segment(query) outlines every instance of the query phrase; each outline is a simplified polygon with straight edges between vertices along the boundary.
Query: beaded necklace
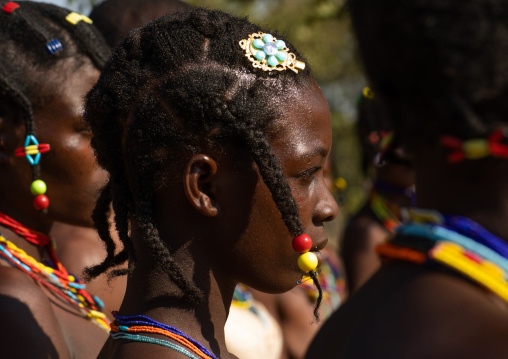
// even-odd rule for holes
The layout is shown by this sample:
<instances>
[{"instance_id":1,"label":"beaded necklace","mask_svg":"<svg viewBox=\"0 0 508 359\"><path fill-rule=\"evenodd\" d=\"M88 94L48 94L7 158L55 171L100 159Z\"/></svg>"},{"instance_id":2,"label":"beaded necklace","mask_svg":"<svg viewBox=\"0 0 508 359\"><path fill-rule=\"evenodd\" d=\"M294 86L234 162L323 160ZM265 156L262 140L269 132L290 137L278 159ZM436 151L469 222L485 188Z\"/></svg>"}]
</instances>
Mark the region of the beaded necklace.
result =
<instances>
[{"instance_id":1,"label":"beaded necklace","mask_svg":"<svg viewBox=\"0 0 508 359\"><path fill-rule=\"evenodd\" d=\"M2 213L0 213L0 224L10 229L31 243L40 246L45 247L50 259L48 265L39 262L24 251L16 246L0 234L0 257L7 261L10 265L22 271L32 278L35 282L39 283L77 310L81 315L100 327L105 331L110 331L109 323L105 315L101 311L103 307L102 301L97 296L92 296L84 289L87 287L74 276L69 274L65 268L58 260L55 255L52 241L48 236L24 226L18 222Z\"/></svg>"},{"instance_id":2,"label":"beaded necklace","mask_svg":"<svg viewBox=\"0 0 508 359\"><path fill-rule=\"evenodd\" d=\"M448 268L465 276L496 294L508 303L508 244L473 221L465 217L448 215L442 215L436 212L413 210L411 222L396 229L396 235L389 243L378 246L377 250L384 258L413 262L419 264Z\"/></svg>"},{"instance_id":3,"label":"beaded necklace","mask_svg":"<svg viewBox=\"0 0 508 359\"><path fill-rule=\"evenodd\" d=\"M188 336L177 328L161 323L143 315L121 316L116 312L112 312L115 319L111 326L111 330L110 334L113 339L124 339L161 345L172 349L190 358L217 359L217 357L197 341ZM179 345L169 341L138 334L139 333L159 334L172 339L182 345Z\"/></svg>"},{"instance_id":4,"label":"beaded necklace","mask_svg":"<svg viewBox=\"0 0 508 359\"><path fill-rule=\"evenodd\" d=\"M412 188L403 188L389 184L379 180L376 180L370 194L369 203L372 211L385 228L385 229L393 234L396 228L401 225L401 217L400 208L397 204L386 199L380 192L387 192L402 195L411 198L414 206L414 192Z\"/></svg>"}]
</instances>

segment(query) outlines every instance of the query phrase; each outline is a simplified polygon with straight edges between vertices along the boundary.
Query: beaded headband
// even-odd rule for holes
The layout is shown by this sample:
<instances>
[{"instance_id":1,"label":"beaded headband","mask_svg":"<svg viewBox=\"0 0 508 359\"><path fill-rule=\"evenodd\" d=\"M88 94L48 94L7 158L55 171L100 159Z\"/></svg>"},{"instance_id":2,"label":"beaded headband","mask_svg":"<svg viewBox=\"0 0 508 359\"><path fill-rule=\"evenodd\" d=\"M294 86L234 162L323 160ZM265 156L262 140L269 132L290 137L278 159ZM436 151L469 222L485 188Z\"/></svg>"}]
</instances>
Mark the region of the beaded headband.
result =
<instances>
[{"instance_id":1,"label":"beaded headband","mask_svg":"<svg viewBox=\"0 0 508 359\"><path fill-rule=\"evenodd\" d=\"M292 53L290 53L284 41L275 39L271 34L260 32L251 34L248 39L244 39L239 42L240 47L245 51L245 56L253 63L253 67L262 69L264 71L271 71L275 70L280 71L290 69L296 73L300 70L305 70L305 63L296 59L296 56Z\"/></svg>"}]
</instances>

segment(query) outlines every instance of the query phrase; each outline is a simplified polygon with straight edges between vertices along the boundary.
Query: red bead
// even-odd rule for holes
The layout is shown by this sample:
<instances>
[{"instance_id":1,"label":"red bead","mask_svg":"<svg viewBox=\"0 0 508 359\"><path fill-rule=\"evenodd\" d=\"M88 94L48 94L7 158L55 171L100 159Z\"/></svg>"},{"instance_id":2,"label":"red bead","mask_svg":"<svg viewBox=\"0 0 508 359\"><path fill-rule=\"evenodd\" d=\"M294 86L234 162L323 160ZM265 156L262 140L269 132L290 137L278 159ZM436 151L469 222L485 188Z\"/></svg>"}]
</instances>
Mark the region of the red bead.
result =
<instances>
[{"instance_id":1,"label":"red bead","mask_svg":"<svg viewBox=\"0 0 508 359\"><path fill-rule=\"evenodd\" d=\"M310 237L306 234L301 234L293 239L292 244L293 247L296 252L300 253L304 253L309 251L312 247L312 241Z\"/></svg>"},{"instance_id":2,"label":"red bead","mask_svg":"<svg viewBox=\"0 0 508 359\"><path fill-rule=\"evenodd\" d=\"M35 197L33 202L34 206L37 210L43 210L49 207L49 199L46 195L42 194Z\"/></svg>"}]
</instances>

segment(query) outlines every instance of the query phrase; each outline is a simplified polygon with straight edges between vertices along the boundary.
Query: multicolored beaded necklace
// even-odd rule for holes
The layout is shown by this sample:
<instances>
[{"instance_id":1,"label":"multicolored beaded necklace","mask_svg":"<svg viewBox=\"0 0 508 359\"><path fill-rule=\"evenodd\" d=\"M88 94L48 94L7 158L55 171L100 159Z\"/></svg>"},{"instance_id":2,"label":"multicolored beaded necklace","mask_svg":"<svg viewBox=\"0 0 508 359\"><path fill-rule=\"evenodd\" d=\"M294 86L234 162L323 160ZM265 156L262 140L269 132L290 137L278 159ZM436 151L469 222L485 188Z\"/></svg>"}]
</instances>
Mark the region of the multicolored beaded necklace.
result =
<instances>
[{"instance_id":1,"label":"multicolored beaded necklace","mask_svg":"<svg viewBox=\"0 0 508 359\"><path fill-rule=\"evenodd\" d=\"M115 319L111 326L110 336L114 339L125 339L133 341L150 343L168 347L190 358L217 359L217 357L197 341L186 335L185 333L174 327L161 323L143 315L121 316L116 312L112 312ZM180 344L173 343L167 340L160 339L138 334L139 333L159 334L174 340Z\"/></svg>"},{"instance_id":2,"label":"multicolored beaded necklace","mask_svg":"<svg viewBox=\"0 0 508 359\"><path fill-rule=\"evenodd\" d=\"M377 250L384 258L411 262L424 265L445 267L459 273L486 288L508 302L508 244L500 238L489 232L477 223L465 217L441 214L433 211L412 210L412 222L397 228L395 237L388 243L378 246Z\"/></svg>"},{"instance_id":3,"label":"multicolored beaded necklace","mask_svg":"<svg viewBox=\"0 0 508 359\"><path fill-rule=\"evenodd\" d=\"M103 304L98 297L92 296L85 290L86 286L82 283L74 276L69 274L65 268L58 260L55 254L51 238L41 233L24 226L18 222L4 214L0 212L0 225L5 226L31 243L45 248L49 257L47 265L39 262L24 251L13 244L0 234L0 257L7 261L10 265L22 271L32 278L35 282L39 283L73 307L84 317L96 324L105 331L110 331L109 323L105 315L101 312Z\"/></svg>"},{"instance_id":4,"label":"multicolored beaded necklace","mask_svg":"<svg viewBox=\"0 0 508 359\"><path fill-rule=\"evenodd\" d=\"M369 202L371 210L386 229L386 230L393 234L396 228L401 225L401 218L400 207L396 204L386 199L380 192L387 192L399 194L410 198L414 201L414 191L410 188L402 188L385 183L377 179L370 194Z\"/></svg>"}]
</instances>

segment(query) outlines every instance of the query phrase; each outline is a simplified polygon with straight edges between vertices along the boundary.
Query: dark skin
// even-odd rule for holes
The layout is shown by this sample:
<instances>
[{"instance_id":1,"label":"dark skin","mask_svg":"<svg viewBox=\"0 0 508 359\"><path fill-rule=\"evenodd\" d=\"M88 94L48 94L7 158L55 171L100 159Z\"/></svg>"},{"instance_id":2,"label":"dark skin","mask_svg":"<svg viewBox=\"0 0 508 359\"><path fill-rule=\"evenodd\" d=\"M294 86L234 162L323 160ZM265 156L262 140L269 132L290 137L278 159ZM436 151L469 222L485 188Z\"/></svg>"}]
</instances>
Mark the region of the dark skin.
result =
<instances>
[{"instance_id":1,"label":"dark skin","mask_svg":"<svg viewBox=\"0 0 508 359\"><path fill-rule=\"evenodd\" d=\"M19 222L48 235L53 222L57 220L84 226L92 226L90 214L94 206L98 191L105 181L105 173L97 167L90 145L90 133L83 125L81 120L83 97L98 78L99 72L89 61L77 68L74 59L63 61L57 71L65 79L65 83L55 83L53 88L43 87L38 90L47 95L47 103L33 111L37 137L40 143L50 143L51 151L41 156L41 178L47 183L50 202L48 214L43 214L35 210L32 204L33 197L29 190L31 179L31 169L26 158L14 157L14 149L24 146L25 128L20 112L7 104L0 119L0 163L2 176L0 176L0 211L15 219ZM2 353L7 357L16 357L87 358L95 357L107 336L106 332L84 318L73 309L23 273L2 260L0 264L0 303L3 324L0 330L0 336L10 339L2 341ZM46 259L47 255L43 249L32 244L3 226L0 231L7 239L39 261ZM19 311L14 310L8 304L17 301Z\"/></svg>"},{"instance_id":2,"label":"dark skin","mask_svg":"<svg viewBox=\"0 0 508 359\"><path fill-rule=\"evenodd\" d=\"M505 339L508 334L508 305L500 298L460 275L405 263L385 265L327 322L307 353L307 358L448 358L503 358L508 352L508 344ZM508 173L505 162L488 159L466 162L456 165L448 165L439 146L415 152L417 207L432 208L445 213L452 213L468 217L478 222L488 230L502 238L508 238L508 226L505 219L508 214L508 188L506 180ZM370 345L362 344L368 336Z\"/></svg>"},{"instance_id":3,"label":"dark skin","mask_svg":"<svg viewBox=\"0 0 508 359\"><path fill-rule=\"evenodd\" d=\"M182 176L156 193L155 219L162 238L172 244L173 257L186 277L195 283L205 296L202 304L192 305L180 298L181 292L157 267L145 249L134 226L132 236L137 258L137 264L133 273L129 276L126 296L120 310L121 315L144 314L158 321L177 327L222 358L234 358L225 347L224 328L235 286L239 281L259 290L275 293L290 290L303 273L297 267L298 254L291 248L292 237L284 223L267 187L260 176L256 165L249 160L246 151L227 147L222 153L201 153L189 158ZM275 121L269 139L274 152L288 181L297 204L305 232L311 236L316 254L327 242L322 222L333 219L337 215L338 208L325 183L322 169L331 148L331 122L327 104L317 84L312 84L285 98L281 117ZM99 358L135 358L143 356L182 358L181 354L162 346L109 339Z\"/></svg>"},{"instance_id":4,"label":"dark skin","mask_svg":"<svg viewBox=\"0 0 508 359\"><path fill-rule=\"evenodd\" d=\"M301 287L297 286L291 290L284 293L273 295L250 289L255 299L264 304L271 314L277 321L281 327L283 338L283 347L281 355L281 359L290 358L303 358L308 347L321 326L324 322L322 312L320 318L320 322L316 322L313 312L315 304ZM323 167L323 174L326 184L331 192L333 189L333 166L331 156L329 156ZM325 249L327 258L331 258L342 266L334 247L329 243ZM345 295L341 300L345 301Z\"/></svg>"},{"instance_id":5,"label":"dark skin","mask_svg":"<svg viewBox=\"0 0 508 359\"><path fill-rule=\"evenodd\" d=\"M51 229L51 236L53 236L57 244L56 255L70 273L75 273L80 279L85 268L90 267L99 263L105 258L106 254L103 243L94 228L70 225L60 222L56 222ZM126 276L118 276L111 278L108 271L86 283L87 290L100 298L104 304L103 312L112 320L111 312L119 308L124 297L127 279ZM113 227L111 233L113 238L118 244L118 248L122 248Z\"/></svg>"},{"instance_id":6,"label":"dark skin","mask_svg":"<svg viewBox=\"0 0 508 359\"><path fill-rule=\"evenodd\" d=\"M346 266L347 282L349 293L355 293L381 266L381 260L375 251L376 247L385 242L390 233L379 221L373 213L369 202L367 202L351 220L345 230L341 251ZM413 187L415 174L413 168L402 164L387 163L375 168L376 178L388 184L403 188ZM396 205L409 208L413 207L413 203L409 197L396 193L382 191L378 191L380 195Z\"/></svg>"}]
</instances>

